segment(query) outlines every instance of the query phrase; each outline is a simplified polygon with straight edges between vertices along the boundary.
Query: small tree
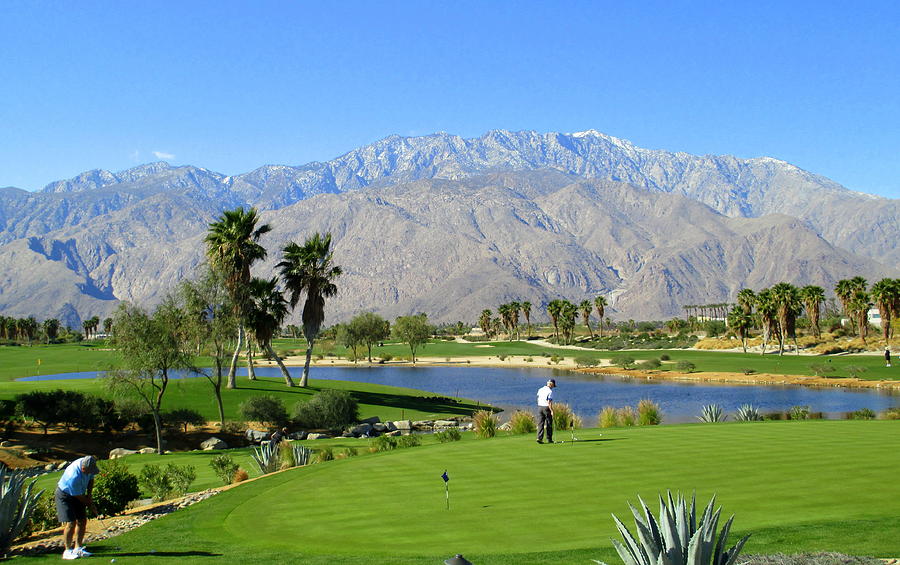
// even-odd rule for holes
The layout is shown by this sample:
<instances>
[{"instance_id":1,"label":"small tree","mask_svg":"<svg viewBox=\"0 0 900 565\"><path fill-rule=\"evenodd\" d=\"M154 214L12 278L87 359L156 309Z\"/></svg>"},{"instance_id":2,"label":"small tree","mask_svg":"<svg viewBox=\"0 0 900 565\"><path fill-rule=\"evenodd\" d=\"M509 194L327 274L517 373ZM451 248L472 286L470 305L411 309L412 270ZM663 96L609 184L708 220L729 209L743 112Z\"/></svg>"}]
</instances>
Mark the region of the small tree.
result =
<instances>
[{"instance_id":1,"label":"small tree","mask_svg":"<svg viewBox=\"0 0 900 565\"><path fill-rule=\"evenodd\" d=\"M371 312L365 312L356 316L350 321L348 325L355 332L362 344L366 345L368 356L368 361L372 363L372 349L373 345L387 339L390 335L390 323L380 316Z\"/></svg>"},{"instance_id":2,"label":"small tree","mask_svg":"<svg viewBox=\"0 0 900 565\"><path fill-rule=\"evenodd\" d=\"M428 323L426 314L422 313L417 315L398 317L394 324L392 332L395 338L409 345L411 352L413 365L416 361L416 353L419 346L424 347L433 332L433 327Z\"/></svg>"},{"instance_id":3,"label":"small tree","mask_svg":"<svg viewBox=\"0 0 900 565\"><path fill-rule=\"evenodd\" d=\"M268 423L277 426L281 425L287 421L287 412L281 400L274 396L254 396L244 401L240 406L240 412L245 420Z\"/></svg>"}]
</instances>

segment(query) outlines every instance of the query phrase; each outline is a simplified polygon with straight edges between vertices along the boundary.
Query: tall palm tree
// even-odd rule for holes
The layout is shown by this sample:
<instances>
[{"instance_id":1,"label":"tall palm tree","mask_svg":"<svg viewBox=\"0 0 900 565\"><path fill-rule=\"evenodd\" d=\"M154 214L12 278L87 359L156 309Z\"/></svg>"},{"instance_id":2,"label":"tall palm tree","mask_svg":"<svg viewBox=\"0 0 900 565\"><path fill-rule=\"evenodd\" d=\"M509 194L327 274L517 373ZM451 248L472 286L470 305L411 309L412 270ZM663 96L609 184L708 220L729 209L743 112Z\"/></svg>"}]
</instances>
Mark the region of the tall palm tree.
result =
<instances>
[{"instance_id":1,"label":"tall palm tree","mask_svg":"<svg viewBox=\"0 0 900 565\"><path fill-rule=\"evenodd\" d=\"M511 325L515 332L517 340L520 339L519 326L519 313L521 309L521 305L518 301L509 302L510 312L509 311Z\"/></svg>"},{"instance_id":2,"label":"tall palm tree","mask_svg":"<svg viewBox=\"0 0 900 565\"><path fill-rule=\"evenodd\" d=\"M871 305L869 293L865 290L854 290L848 305L851 313L851 318L855 320L859 336L865 345L868 331L868 311Z\"/></svg>"},{"instance_id":3,"label":"tall palm tree","mask_svg":"<svg viewBox=\"0 0 900 565\"><path fill-rule=\"evenodd\" d=\"M885 278L873 284L871 291L871 297L879 310L881 318L881 328L886 347L890 346L890 341L892 330L891 324L894 314L899 313L894 310L900 302L900 279L895 279Z\"/></svg>"},{"instance_id":4,"label":"tall palm tree","mask_svg":"<svg viewBox=\"0 0 900 565\"><path fill-rule=\"evenodd\" d=\"M531 330L532 330L530 322L530 316L532 304L528 301L521 302L521 308L526 321L526 323L529 339L531 336Z\"/></svg>"},{"instance_id":5,"label":"tall palm tree","mask_svg":"<svg viewBox=\"0 0 900 565\"><path fill-rule=\"evenodd\" d=\"M605 308L608 304L607 299L603 296L597 296L594 300L594 306L597 312L599 320L598 328L599 332L599 337L603 337L602 331L603 325L603 321L605 312Z\"/></svg>"},{"instance_id":6,"label":"tall palm tree","mask_svg":"<svg viewBox=\"0 0 900 565\"><path fill-rule=\"evenodd\" d=\"M484 309L481 314L479 320L479 326L484 334L489 340L491 331L491 325L492 311L489 309Z\"/></svg>"},{"instance_id":7,"label":"tall palm tree","mask_svg":"<svg viewBox=\"0 0 900 565\"><path fill-rule=\"evenodd\" d=\"M278 287L278 278L274 277L270 279L254 278L250 281L249 289L251 308L248 314L248 327L262 350L266 351L271 358L275 360L281 371L287 386L293 387L294 383L288 370L281 359L272 348L271 341L282 324L288 313L288 303Z\"/></svg>"},{"instance_id":8,"label":"tall palm tree","mask_svg":"<svg viewBox=\"0 0 900 565\"><path fill-rule=\"evenodd\" d=\"M594 336L591 328L589 319L593 308L592 302L586 299L579 304L579 308L582 316L582 322L586 325L592 340Z\"/></svg>"},{"instance_id":9,"label":"tall palm tree","mask_svg":"<svg viewBox=\"0 0 900 565\"><path fill-rule=\"evenodd\" d=\"M762 327L763 339L761 354L765 354L767 344L773 335L778 335L777 311L777 306L769 289L761 289L756 296L755 307L760 320L760 326Z\"/></svg>"},{"instance_id":10,"label":"tall palm tree","mask_svg":"<svg viewBox=\"0 0 900 565\"><path fill-rule=\"evenodd\" d=\"M728 317L729 326L740 335L744 354L747 352L747 341L749 334L749 330L753 327L752 315L739 305L735 307L729 312Z\"/></svg>"},{"instance_id":11,"label":"tall palm tree","mask_svg":"<svg viewBox=\"0 0 900 565\"><path fill-rule=\"evenodd\" d=\"M818 286L812 285L806 285L799 290L799 295L808 316L816 338L821 338L821 333L819 323L821 306L825 301L824 289Z\"/></svg>"},{"instance_id":12,"label":"tall palm tree","mask_svg":"<svg viewBox=\"0 0 900 565\"><path fill-rule=\"evenodd\" d=\"M267 257L267 252L258 242L262 235L271 231L271 226L267 224L257 225L259 221L258 211L253 207L246 211L242 206L232 210L226 211L214 222L210 224L205 240L207 257L212 268L221 274L235 309L235 314L239 320L237 344L230 365L226 387L230 389L236 388L236 368L243 342L245 325L244 320L249 304L248 286L251 278L250 271L252 264Z\"/></svg>"},{"instance_id":13,"label":"tall palm tree","mask_svg":"<svg viewBox=\"0 0 900 565\"><path fill-rule=\"evenodd\" d=\"M567 300L563 300L559 318L560 320L560 327L562 331L564 339L566 345L572 343L574 330L578 311L578 306Z\"/></svg>"},{"instance_id":14,"label":"tall palm tree","mask_svg":"<svg viewBox=\"0 0 900 565\"><path fill-rule=\"evenodd\" d=\"M334 296L337 292L335 281L342 273L342 268L333 264L333 253L331 249L332 236L329 232L323 236L316 232L312 237L306 239L302 246L294 242L290 242L283 248L283 259L276 267L280 269L282 279L290 296L291 308L296 307L302 294L306 296L302 313L303 331L307 341L307 348L303 374L301 378L300 387L308 386L308 375L314 342L324 320L324 312L325 298Z\"/></svg>"},{"instance_id":15,"label":"tall palm tree","mask_svg":"<svg viewBox=\"0 0 900 565\"><path fill-rule=\"evenodd\" d=\"M547 307L547 311L553 325L557 344L559 344L559 321L563 306L563 300L555 299L548 303Z\"/></svg>"},{"instance_id":16,"label":"tall palm tree","mask_svg":"<svg viewBox=\"0 0 900 565\"><path fill-rule=\"evenodd\" d=\"M42 324L47 343L57 338L60 326L59 320L54 318L51 318L44 320Z\"/></svg>"},{"instance_id":17,"label":"tall palm tree","mask_svg":"<svg viewBox=\"0 0 900 565\"><path fill-rule=\"evenodd\" d=\"M799 346L797 348L795 327L796 319L796 315L800 305L800 301L798 289L794 285L784 282L774 285L771 289L771 295L776 307L776 314L778 319L779 331L779 355L783 355L784 349L784 341L787 337L791 337L794 341L796 351L799 356Z\"/></svg>"},{"instance_id":18,"label":"tall palm tree","mask_svg":"<svg viewBox=\"0 0 900 565\"><path fill-rule=\"evenodd\" d=\"M511 317L511 306L508 304L502 304L497 307L498 314L502 322L504 328L506 329L507 339L511 341L512 340Z\"/></svg>"}]
</instances>

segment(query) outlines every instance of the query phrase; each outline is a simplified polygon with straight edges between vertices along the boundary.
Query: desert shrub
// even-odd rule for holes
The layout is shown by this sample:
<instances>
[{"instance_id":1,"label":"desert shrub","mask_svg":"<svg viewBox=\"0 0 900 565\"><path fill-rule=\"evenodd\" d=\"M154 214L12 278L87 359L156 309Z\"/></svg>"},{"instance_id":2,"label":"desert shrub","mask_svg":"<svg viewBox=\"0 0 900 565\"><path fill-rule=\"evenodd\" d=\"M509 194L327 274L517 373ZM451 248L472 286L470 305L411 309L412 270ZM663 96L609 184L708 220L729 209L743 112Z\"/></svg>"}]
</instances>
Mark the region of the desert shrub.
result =
<instances>
[{"instance_id":1,"label":"desert shrub","mask_svg":"<svg viewBox=\"0 0 900 565\"><path fill-rule=\"evenodd\" d=\"M866 367L853 365L849 365L845 367L852 378L860 378L862 374L867 371Z\"/></svg>"},{"instance_id":2,"label":"desert shrub","mask_svg":"<svg viewBox=\"0 0 900 565\"><path fill-rule=\"evenodd\" d=\"M234 460L229 454L222 454L216 456L211 459L209 465L215 474L225 485L230 484L239 468L238 464Z\"/></svg>"},{"instance_id":3,"label":"desert shrub","mask_svg":"<svg viewBox=\"0 0 900 565\"><path fill-rule=\"evenodd\" d=\"M653 370L661 368L661 360L654 358L643 361L637 365L637 368L644 370Z\"/></svg>"},{"instance_id":4,"label":"desert shrub","mask_svg":"<svg viewBox=\"0 0 900 565\"><path fill-rule=\"evenodd\" d=\"M166 465L166 473L169 477L172 487L172 493L179 496L183 496L188 493L192 484L196 478L196 471L194 466L190 465L176 465L171 463Z\"/></svg>"},{"instance_id":5,"label":"desert shrub","mask_svg":"<svg viewBox=\"0 0 900 565\"><path fill-rule=\"evenodd\" d=\"M315 394L307 402L298 402L294 408L294 419L300 427L333 429L340 429L358 420L358 403L348 391L330 389L326 389Z\"/></svg>"},{"instance_id":6,"label":"desert shrub","mask_svg":"<svg viewBox=\"0 0 900 565\"><path fill-rule=\"evenodd\" d=\"M421 439L418 435L410 434L411 435L399 436L397 439L397 444L398 448L404 448L415 447L421 445Z\"/></svg>"},{"instance_id":7,"label":"desert shrub","mask_svg":"<svg viewBox=\"0 0 900 565\"><path fill-rule=\"evenodd\" d=\"M354 457L359 455L359 452L358 448L353 447L349 447L344 450L343 454L347 457Z\"/></svg>"},{"instance_id":8,"label":"desert shrub","mask_svg":"<svg viewBox=\"0 0 900 565\"><path fill-rule=\"evenodd\" d=\"M498 417L492 412L487 410L479 410L473 414L474 430L477 437L485 439L493 438L496 434L499 423Z\"/></svg>"},{"instance_id":9,"label":"desert shrub","mask_svg":"<svg viewBox=\"0 0 900 565\"><path fill-rule=\"evenodd\" d=\"M264 440L258 447L254 447L251 456L258 468L260 473L264 475L278 470L279 463L278 448L276 444Z\"/></svg>"},{"instance_id":10,"label":"desert shrub","mask_svg":"<svg viewBox=\"0 0 900 565\"><path fill-rule=\"evenodd\" d=\"M390 451L397 448L397 440L395 436L381 435L370 440L369 444L372 449L376 452Z\"/></svg>"},{"instance_id":11,"label":"desert shrub","mask_svg":"<svg viewBox=\"0 0 900 565\"><path fill-rule=\"evenodd\" d=\"M256 396L249 398L240 404L239 410L244 420L268 423L277 426L281 426L287 422L287 412L281 400L274 396L264 395L266 396Z\"/></svg>"},{"instance_id":12,"label":"desert shrub","mask_svg":"<svg viewBox=\"0 0 900 565\"><path fill-rule=\"evenodd\" d=\"M639 401L637 408L638 416L638 424L642 426L651 425L659 425L662 421L662 413L658 404L649 399L643 399Z\"/></svg>"},{"instance_id":13,"label":"desert shrub","mask_svg":"<svg viewBox=\"0 0 900 565\"><path fill-rule=\"evenodd\" d=\"M219 428L220 432L224 434L243 435L245 428L245 424L238 422L223 422L225 423L220 423Z\"/></svg>"},{"instance_id":14,"label":"desert shrub","mask_svg":"<svg viewBox=\"0 0 900 565\"><path fill-rule=\"evenodd\" d=\"M238 468L234 475L232 479L232 484L239 483L245 481L250 477L246 470L242 469L243 468Z\"/></svg>"},{"instance_id":15,"label":"desert shrub","mask_svg":"<svg viewBox=\"0 0 900 565\"><path fill-rule=\"evenodd\" d=\"M449 428L444 430L439 431L434 434L436 439L441 443L446 443L461 440L461 431L457 428Z\"/></svg>"},{"instance_id":16,"label":"desert shrub","mask_svg":"<svg viewBox=\"0 0 900 565\"><path fill-rule=\"evenodd\" d=\"M716 404L703 405L700 416L697 417L701 422L710 423L717 423L727 421L727 416L720 405Z\"/></svg>"},{"instance_id":17,"label":"desert shrub","mask_svg":"<svg viewBox=\"0 0 900 565\"><path fill-rule=\"evenodd\" d=\"M124 461L114 459L100 463L100 473L95 479L93 498L101 514L108 515L114 515L124 511L129 502L140 498L141 492L138 477L130 472Z\"/></svg>"},{"instance_id":18,"label":"desert shrub","mask_svg":"<svg viewBox=\"0 0 900 565\"><path fill-rule=\"evenodd\" d=\"M757 373L757 370L753 368L748 367L744 367L746 368L741 369L741 372L746 375L751 375Z\"/></svg>"},{"instance_id":19,"label":"desert shrub","mask_svg":"<svg viewBox=\"0 0 900 565\"><path fill-rule=\"evenodd\" d=\"M858 410L848 413L848 419L857 420L874 420L876 417L876 413L872 410L868 408L863 408Z\"/></svg>"},{"instance_id":20,"label":"desert shrub","mask_svg":"<svg viewBox=\"0 0 900 565\"><path fill-rule=\"evenodd\" d=\"M817 363L809 365L809 368L815 376L826 376L834 373L834 368L831 364L827 363Z\"/></svg>"},{"instance_id":21,"label":"desert shrub","mask_svg":"<svg viewBox=\"0 0 900 565\"><path fill-rule=\"evenodd\" d=\"M619 426L618 413L615 407L609 406L604 406L601 410L598 416L598 426L602 428L607 428Z\"/></svg>"},{"instance_id":22,"label":"desert shrub","mask_svg":"<svg viewBox=\"0 0 900 565\"><path fill-rule=\"evenodd\" d=\"M807 420L811 418L810 410L810 406L794 406L789 409L788 414L790 420Z\"/></svg>"},{"instance_id":23,"label":"desert shrub","mask_svg":"<svg viewBox=\"0 0 900 565\"><path fill-rule=\"evenodd\" d=\"M555 430L563 431L576 429L581 427L581 420L566 403L553 403L553 425Z\"/></svg>"},{"instance_id":24,"label":"desert shrub","mask_svg":"<svg viewBox=\"0 0 900 565\"><path fill-rule=\"evenodd\" d=\"M181 408L165 413L162 420L168 425L179 428L186 434L188 430L188 426L201 426L205 424L206 420L200 413L195 410L187 408Z\"/></svg>"},{"instance_id":25,"label":"desert shrub","mask_svg":"<svg viewBox=\"0 0 900 565\"><path fill-rule=\"evenodd\" d=\"M60 524L58 520L54 496L49 495L45 492L42 496L38 498L33 507L28 524L23 532L24 535L29 535L41 531L57 528Z\"/></svg>"},{"instance_id":26,"label":"desert shrub","mask_svg":"<svg viewBox=\"0 0 900 565\"><path fill-rule=\"evenodd\" d=\"M317 450L314 453L314 459L315 463L322 463L334 460L334 453L332 448L328 447Z\"/></svg>"},{"instance_id":27,"label":"desert shrub","mask_svg":"<svg viewBox=\"0 0 900 565\"><path fill-rule=\"evenodd\" d=\"M900 407L892 407L883 412L882 415L883 419L888 420L900 420Z\"/></svg>"},{"instance_id":28,"label":"desert shrub","mask_svg":"<svg viewBox=\"0 0 900 565\"><path fill-rule=\"evenodd\" d=\"M667 354L663 354L658 358L662 361L668 361L671 359L669 355Z\"/></svg>"},{"instance_id":29,"label":"desert shrub","mask_svg":"<svg viewBox=\"0 0 900 565\"><path fill-rule=\"evenodd\" d=\"M559 364L564 358L555 354L550 357L550 361L554 364Z\"/></svg>"},{"instance_id":30,"label":"desert shrub","mask_svg":"<svg viewBox=\"0 0 900 565\"><path fill-rule=\"evenodd\" d=\"M500 354L499 353L498 358L501 361L505 361L507 357L508 356L504 354Z\"/></svg>"},{"instance_id":31,"label":"desert shrub","mask_svg":"<svg viewBox=\"0 0 900 565\"><path fill-rule=\"evenodd\" d=\"M624 426L634 426L637 421L637 415L633 407L629 406L625 406L617 410L617 418L619 425Z\"/></svg>"},{"instance_id":32,"label":"desert shrub","mask_svg":"<svg viewBox=\"0 0 900 565\"><path fill-rule=\"evenodd\" d=\"M736 421L744 422L751 421L759 421L763 420L763 417L755 406L749 404L745 404L740 406L736 412L734 417Z\"/></svg>"},{"instance_id":33,"label":"desert shrub","mask_svg":"<svg viewBox=\"0 0 900 565\"><path fill-rule=\"evenodd\" d=\"M525 357L524 360L525 362L530 363L534 361L532 357L528 356L530 357Z\"/></svg>"},{"instance_id":34,"label":"desert shrub","mask_svg":"<svg viewBox=\"0 0 900 565\"><path fill-rule=\"evenodd\" d=\"M142 490L149 495L157 502L165 500L173 488L171 481L164 468L154 464L149 464L141 469L139 477L139 483Z\"/></svg>"},{"instance_id":35,"label":"desert shrub","mask_svg":"<svg viewBox=\"0 0 900 565\"><path fill-rule=\"evenodd\" d=\"M602 362L600 360L594 357L583 355L574 357L575 364L582 367L593 367L598 365Z\"/></svg>"},{"instance_id":36,"label":"desert shrub","mask_svg":"<svg viewBox=\"0 0 900 565\"><path fill-rule=\"evenodd\" d=\"M611 360L611 364L617 365L625 369L630 368L635 362L634 358L626 355L620 355L614 356Z\"/></svg>"},{"instance_id":37,"label":"desert shrub","mask_svg":"<svg viewBox=\"0 0 900 565\"><path fill-rule=\"evenodd\" d=\"M689 373L694 372L696 368L696 364L686 360L682 360L677 362L675 366L678 371L686 372Z\"/></svg>"},{"instance_id":38,"label":"desert shrub","mask_svg":"<svg viewBox=\"0 0 900 565\"><path fill-rule=\"evenodd\" d=\"M518 410L512 414L510 421L510 431L514 434L518 435L532 433L536 431L536 424L534 416L529 412Z\"/></svg>"},{"instance_id":39,"label":"desert shrub","mask_svg":"<svg viewBox=\"0 0 900 565\"><path fill-rule=\"evenodd\" d=\"M391 354L385 353L384 353L380 355L380 361L381 363L385 363L389 362L394 358Z\"/></svg>"}]
</instances>

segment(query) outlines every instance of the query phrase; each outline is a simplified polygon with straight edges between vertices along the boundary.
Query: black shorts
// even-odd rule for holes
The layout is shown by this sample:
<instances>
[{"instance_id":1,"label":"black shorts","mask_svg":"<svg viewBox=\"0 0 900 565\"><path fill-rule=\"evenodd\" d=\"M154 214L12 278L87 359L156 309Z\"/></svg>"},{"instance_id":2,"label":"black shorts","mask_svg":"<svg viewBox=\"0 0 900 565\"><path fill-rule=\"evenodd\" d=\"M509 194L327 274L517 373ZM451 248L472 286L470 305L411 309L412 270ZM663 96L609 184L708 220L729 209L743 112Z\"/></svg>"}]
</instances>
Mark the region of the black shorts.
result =
<instances>
[{"instance_id":1,"label":"black shorts","mask_svg":"<svg viewBox=\"0 0 900 565\"><path fill-rule=\"evenodd\" d=\"M77 498L57 488L55 489L55 501L58 519L61 523L83 521L87 519L86 505Z\"/></svg>"}]
</instances>

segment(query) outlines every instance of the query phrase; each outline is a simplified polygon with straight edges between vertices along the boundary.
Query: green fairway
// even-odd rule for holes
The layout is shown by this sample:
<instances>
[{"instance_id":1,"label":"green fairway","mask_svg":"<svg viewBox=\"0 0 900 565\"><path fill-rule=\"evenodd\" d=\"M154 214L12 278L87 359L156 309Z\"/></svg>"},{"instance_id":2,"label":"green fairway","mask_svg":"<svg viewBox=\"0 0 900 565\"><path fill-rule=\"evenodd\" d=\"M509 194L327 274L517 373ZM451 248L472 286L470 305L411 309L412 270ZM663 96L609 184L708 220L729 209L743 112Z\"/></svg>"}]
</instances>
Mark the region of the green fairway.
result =
<instances>
[{"instance_id":1,"label":"green fairway","mask_svg":"<svg viewBox=\"0 0 900 565\"><path fill-rule=\"evenodd\" d=\"M102 558L117 557L117 563L149 563L177 559L182 563L199 563L432 564L460 552L477 565L590 563L591 557L619 564L609 541L616 535L610 512L631 523L627 504L640 494L650 500L666 488L696 493L703 503L715 492L727 515L736 514L733 537L753 532L745 553L831 551L887 557L900 556L900 525L897 515L900 423L892 421L805 421L633 428L583 431L580 442L538 446L529 435L428 445L381 454L335 461L290 471L244 485L117 538L95 545ZM446 469L450 477L451 511L445 509L444 484L439 475ZM36 563L59 559L55 555L25 559Z\"/></svg>"}]
</instances>

